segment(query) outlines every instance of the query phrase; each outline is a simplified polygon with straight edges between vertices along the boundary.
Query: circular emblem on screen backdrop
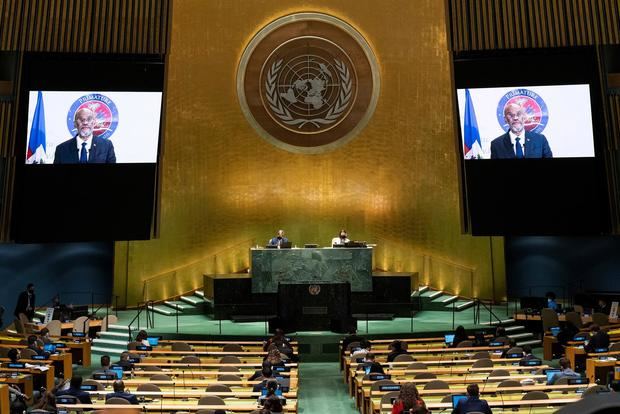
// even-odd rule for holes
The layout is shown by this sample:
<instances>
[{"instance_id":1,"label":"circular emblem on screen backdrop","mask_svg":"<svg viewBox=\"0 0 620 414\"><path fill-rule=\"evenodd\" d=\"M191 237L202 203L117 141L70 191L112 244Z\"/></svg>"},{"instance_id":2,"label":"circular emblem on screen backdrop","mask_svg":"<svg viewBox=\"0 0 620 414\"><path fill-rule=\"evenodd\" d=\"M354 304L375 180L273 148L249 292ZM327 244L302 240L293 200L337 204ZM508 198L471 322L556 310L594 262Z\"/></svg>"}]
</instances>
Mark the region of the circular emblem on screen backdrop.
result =
<instances>
[{"instance_id":1,"label":"circular emblem on screen backdrop","mask_svg":"<svg viewBox=\"0 0 620 414\"><path fill-rule=\"evenodd\" d=\"M540 95L528 89L519 88L506 93L499 101L497 109L497 118L499 123L504 131L509 131L509 126L504 117L504 111L506 107L511 104L516 104L524 108L526 115L525 124L525 128L527 132L541 133L547 125L548 119L548 112L546 104Z\"/></svg>"},{"instance_id":2,"label":"circular emblem on screen backdrop","mask_svg":"<svg viewBox=\"0 0 620 414\"><path fill-rule=\"evenodd\" d=\"M237 75L237 92L244 115L260 135L278 147L294 152L309 153L319 153L338 147L352 138L365 126L375 109L380 87L378 66L372 50L361 34L345 22L332 16L318 13L299 13L283 17L271 23L259 31L247 46L241 58Z\"/></svg>"},{"instance_id":3,"label":"circular emblem on screen backdrop","mask_svg":"<svg viewBox=\"0 0 620 414\"><path fill-rule=\"evenodd\" d=\"M93 136L108 139L116 130L118 123L118 111L114 102L106 96L101 94L89 94L81 97L73 103L67 115L67 127L72 135L77 135L77 130L74 125L75 113L82 108L87 108L93 111L96 116L95 126L93 130Z\"/></svg>"}]
</instances>

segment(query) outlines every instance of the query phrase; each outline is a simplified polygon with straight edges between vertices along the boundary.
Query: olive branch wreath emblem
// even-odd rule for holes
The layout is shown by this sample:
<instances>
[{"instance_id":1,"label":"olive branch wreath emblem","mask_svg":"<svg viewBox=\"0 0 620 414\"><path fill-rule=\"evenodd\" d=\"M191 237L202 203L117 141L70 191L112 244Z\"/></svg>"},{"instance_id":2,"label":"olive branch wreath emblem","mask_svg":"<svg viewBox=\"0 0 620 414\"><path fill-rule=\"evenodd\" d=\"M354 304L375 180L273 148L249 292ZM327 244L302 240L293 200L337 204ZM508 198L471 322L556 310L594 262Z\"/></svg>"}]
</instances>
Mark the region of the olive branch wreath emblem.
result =
<instances>
[{"instance_id":1,"label":"olive branch wreath emblem","mask_svg":"<svg viewBox=\"0 0 620 414\"><path fill-rule=\"evenodd\" d=\"M341 81L341 90L336 104L331 107L323 118L303 119L305 118L294 118L286 106L283 105L278 96L276 82L278 74L282 68L283 58L274 62L267 73L267 78L265 82L266 94L266 98L273 113L287 125L296 125L300 128L307 124L311 124L318 128L322 125L328 125L334 123L343 113L347 107L352 96L352 80L349 70L344 62L333 59Z\"/></svg>"}]
</instances>

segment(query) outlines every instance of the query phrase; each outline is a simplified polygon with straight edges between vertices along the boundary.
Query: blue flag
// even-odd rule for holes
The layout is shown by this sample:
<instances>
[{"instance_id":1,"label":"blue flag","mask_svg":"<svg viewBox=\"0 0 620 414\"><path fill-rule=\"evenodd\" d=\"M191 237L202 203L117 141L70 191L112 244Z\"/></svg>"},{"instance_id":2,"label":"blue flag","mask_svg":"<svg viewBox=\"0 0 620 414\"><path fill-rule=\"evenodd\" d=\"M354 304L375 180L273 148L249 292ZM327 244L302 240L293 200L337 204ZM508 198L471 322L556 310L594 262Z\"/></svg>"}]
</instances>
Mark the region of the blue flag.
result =
<instances>
[{"instance_id":1,"label":"blue flag","mask_svg":"<svg viewBox=\"0 0 620 414\"><path fill-rule=\"evenodd\" d=\"M30 131L27 154L27 163L40 163L44 162L46 151L46 144L45 123L44 108L42 92L38 90L37 100L32 125Z\"/></svg>"},{"instance_id":2,"label":"blue flag","mask_svg":"<svg viewBox=\"0 0 620 414\"><path fill-rule=\"evenodd\" d=\"M463 131L464 147L464 152L465 158L477 158L481 156L482 152L480 136L477 122L474 108L469 89L465 89L465 102L464 125Z\"/></svg>"}]
</instances>

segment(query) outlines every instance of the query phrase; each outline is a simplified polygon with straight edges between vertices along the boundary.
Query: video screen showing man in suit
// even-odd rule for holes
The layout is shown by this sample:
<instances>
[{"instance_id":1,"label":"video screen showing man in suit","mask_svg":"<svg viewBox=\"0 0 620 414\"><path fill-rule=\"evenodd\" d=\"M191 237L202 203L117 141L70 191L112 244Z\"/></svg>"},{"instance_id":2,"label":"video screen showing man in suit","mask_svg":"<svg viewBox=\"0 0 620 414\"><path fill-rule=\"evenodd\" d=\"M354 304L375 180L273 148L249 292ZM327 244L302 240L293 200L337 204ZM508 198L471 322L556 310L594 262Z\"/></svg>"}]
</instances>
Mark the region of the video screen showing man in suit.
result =
<instances>
[{"instance_id":1,"label":"video screen showing man in suit","mask_svg":"<svg viewBox=\"0 0 620 414\"><path fill-rule=\"evenodd\" d=\"M40 90L29 92L26 136L25 161L26 165L40 165L44 164L67 165L156 163L158 158L162 96L162 92L124 91L52 91Z\"/></svg>"},{"instance_id":2,"label":"video screen showing man in suit","mask_svg":"<svg viewBox=\"0 0 620 414\"><path fill-rule=\"evenodd\" d=\"M96 116L95 112L88 108L82 108L75 113L74 124L78 131L75 136L57 146L55 151L54 164L82 164L107 163L111 164L116 163L116 158L112 142L93 135L96 122Z\"/></svg>"},{"instance_id":3,"label":"video screen showing man in suit","mask_svg":"<svg viewBox=\"0 0 620 414\"><path fill-rule=\"evenodd\" d=\"M590 88L588 84L571 84L567 85L539 85L458 89L457 93L463 157L467 160L508 159L586 158L595 156L593 124Z\"/></svg>"},{"instance_id":4,"label":"video screen showing man in suit","mask_svg":"<svg viewBox=\"0 0 620 414\"><path fill-rule=\"evenodd\" d=\"M552 158L553 155L547 139L544 135L533 132L525 131L526 112L524 108L517 104L508 104L504 111L504 115L506 122L509 126L509 131L494 139L491 143L491 159L520 158Z\"/></svg>"}]
</instances>

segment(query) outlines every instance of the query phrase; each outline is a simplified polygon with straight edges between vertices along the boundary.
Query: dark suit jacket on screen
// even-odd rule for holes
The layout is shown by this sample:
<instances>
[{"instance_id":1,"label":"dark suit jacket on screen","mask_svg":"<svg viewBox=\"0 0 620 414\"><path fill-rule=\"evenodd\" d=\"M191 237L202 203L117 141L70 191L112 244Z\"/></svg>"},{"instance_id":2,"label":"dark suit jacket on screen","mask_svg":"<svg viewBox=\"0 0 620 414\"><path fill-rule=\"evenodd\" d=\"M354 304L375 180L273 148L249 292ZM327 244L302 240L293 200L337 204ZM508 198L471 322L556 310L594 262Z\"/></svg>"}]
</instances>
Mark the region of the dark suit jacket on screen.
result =
<instances>
[{"instance_id":1,"label":"dark suit jacket on screen","mask_svg":"<svg viewBox=\"0 0 620 414\"><path fill-rule=\"evenodd\" d=\"M88 163L116 163L116 159L113 145L111 141L97 137L93 137L90 151L88 157ZM56 148L55 153L54 164L79 164L79 152L77 148L77 135L72 138L60 144Z\"/></svg>"},{"instance_id":2,"label":"dark suit jacket on screen","mask_svg":"<svg viewBox=\"0 0 620 414\"><path fill-rule=\"evenodd\" d=\"M526 158L552 158L553 155L547 140L545 136L541 134L530 132L525 132L524 154ZM499 159L516 158L515 151L510 139L509 132L506 133L494 139L491 143L491 159Z\"/></svg>"}]
</instances>

